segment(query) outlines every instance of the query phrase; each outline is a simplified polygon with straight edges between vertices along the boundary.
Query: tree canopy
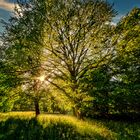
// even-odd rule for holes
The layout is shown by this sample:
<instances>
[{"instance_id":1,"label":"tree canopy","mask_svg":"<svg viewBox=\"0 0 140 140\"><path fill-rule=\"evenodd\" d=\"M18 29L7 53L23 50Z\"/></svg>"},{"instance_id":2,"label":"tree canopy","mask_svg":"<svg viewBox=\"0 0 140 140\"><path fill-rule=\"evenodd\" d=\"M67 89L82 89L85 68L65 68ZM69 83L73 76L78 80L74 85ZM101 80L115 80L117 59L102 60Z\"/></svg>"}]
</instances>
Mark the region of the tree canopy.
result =
<instances>
[{"instance_id":1,"label":"tree canopy","mask_svg":"<svg viewBox=\"0 0 140 140\"><path fill-rule=\"evenodd\" d=\"M140 64L139 58L140 54L139 43L140 39L139 35L140 29L140 8L135 8L119 21L116 26L111 25L112 19L116 14L116 12L111 4L106 1L100 0L33 0L26 1L22 0L18 0L18 6L15 6L15 15L11 17L8 23L4 23L6 29L2 36L0 63L0 97L3 103L0 107L6 106L7 101L9 97L13 97L12 103L14 109L23 107L17 107L17 105L26 101L28 105L34 106L37 116L40 112L40 109L63 112L72 111L77 117L82 118L87 115L91 116L95 114L98 114L106 116L112 113L139 112L139 92L140 82L139 80ZM60 102L62 102L62 106L60 108ZM28 108L26 105L22 108ZM65 106L66 102L68 107Z\"/></svg>"}]
</instances>

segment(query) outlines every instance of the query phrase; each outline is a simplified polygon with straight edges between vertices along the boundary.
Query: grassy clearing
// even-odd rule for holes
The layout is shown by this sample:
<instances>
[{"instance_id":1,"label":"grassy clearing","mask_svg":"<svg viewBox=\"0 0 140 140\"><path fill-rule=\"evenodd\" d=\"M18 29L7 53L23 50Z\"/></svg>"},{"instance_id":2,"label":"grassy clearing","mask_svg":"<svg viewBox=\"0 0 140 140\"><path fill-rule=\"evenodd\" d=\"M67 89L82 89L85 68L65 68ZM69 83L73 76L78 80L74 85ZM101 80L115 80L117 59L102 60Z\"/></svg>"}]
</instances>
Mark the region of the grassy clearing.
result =
<instances>
[{"instance_id":1,"label":"grassy clearing","mask_svg":"<svg viewBox=\"0 0 140 140\"><path fill-rule=\"evenodd\" d=\"M53 115L45 114L41 115L36 119L34 118L35 114L31 112L13 112L9 113L0 113L0 140L136 140L140 139L140 131L139 129L140 123L127 123L123 122L105 121L99 121L95 120L89 121L90 120L84 121L82 121L70 116L58 115Z\"/></svg>"}]
</instances>

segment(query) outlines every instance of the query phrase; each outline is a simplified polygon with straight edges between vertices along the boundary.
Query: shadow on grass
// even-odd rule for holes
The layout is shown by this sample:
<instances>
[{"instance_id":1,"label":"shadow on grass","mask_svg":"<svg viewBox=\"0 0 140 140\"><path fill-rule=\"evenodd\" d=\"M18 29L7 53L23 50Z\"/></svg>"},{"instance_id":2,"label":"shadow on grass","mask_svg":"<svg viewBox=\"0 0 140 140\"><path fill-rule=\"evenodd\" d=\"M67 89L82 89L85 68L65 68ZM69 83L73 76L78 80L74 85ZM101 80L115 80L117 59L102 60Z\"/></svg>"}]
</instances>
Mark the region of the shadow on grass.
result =
<instances>
[{"instance_id":1,"label":"shadow on grass","mask_svg":"<svg viewBox=\"0 0 140 140\"><path fill-rule=\"evenodd\" d=\"M60 122L53 122L47 124L49 125L44 126L39 123L37 119L33 118L31 119L25 119L15 118L11 117L5 121L1 121L0 124L0 140L92 140L96 139L100 140L104 140L105 138L96 133L91 135L89 135L85 133L79 133L73 125L68 124Z\"/></svg>"},{"instance_id":2,"label":"shadow on grass","mask_svg":"<svg viewBox=\"0 0 140 140\"><path fill-rule=\"evenodd\" d=\"M129 123L134 122L132 123L139 122L140 122L140 113L124 113L120 114L114 114L100 115L94 115L88 118L91 118L99 120L107 120L110 121L108 120L123 122Z\"/></svg>"},{"instance_id":3,"label":"shadow on grass","mask_svg":"<svg viewBox=\"0 0 140 140\"><path fill-rule=\"evenodd\" d=\"M104 122L106 121L103 122L104 126L105 126L110 130L116 134L115 138L118 140L140 140L140 122L125 122L119 121L121 122L117 121L116 122L114 121L108 121Z\"/></svg>"},{"instance_id":4,"label":"shadow on grass","mask_svg":"<svg viewBox=\"0 0 140 140\"><path fill-rule=\"evenodd\" d=\"M115 133L115 138L118 140L139 140L140 138L140 114L136 114L130 113L132 114L127 114L111 115L106 117L96 116L97 117L93 118L97 120L97 122L101 122L104 126L110 130L111 130L111 132Z\"/></svg>"},{"instance_id":5,"label":"shadow on grass","mask_svg":"<svg viewBox=\"0 0 140 140\"><path fill-rule=\"evenodd\" d=\"M0 135L0 139L3 140L20 140L18 139L26 140L30 140L34 139L35 140L39 140L41 136L42 138L43 133L42 129L44 128L35 120L37 119L31 119L29 120L10 118L8 120L1 122L0 123L0 130L1 128Z\"/></svg>"}]
</instances>

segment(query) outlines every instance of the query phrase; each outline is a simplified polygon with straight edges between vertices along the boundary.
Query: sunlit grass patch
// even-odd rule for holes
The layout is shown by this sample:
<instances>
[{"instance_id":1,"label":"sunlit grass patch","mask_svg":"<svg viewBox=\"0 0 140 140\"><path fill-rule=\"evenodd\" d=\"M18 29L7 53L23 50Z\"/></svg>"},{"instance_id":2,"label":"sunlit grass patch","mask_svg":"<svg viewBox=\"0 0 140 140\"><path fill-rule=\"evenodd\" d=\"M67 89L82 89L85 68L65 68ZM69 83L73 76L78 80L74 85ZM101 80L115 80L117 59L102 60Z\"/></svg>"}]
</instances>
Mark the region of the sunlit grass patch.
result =
<instances>
[{"instance_id":1,"label":"sunlit grass patch","mask_svg":"<svg viewBox=\"0 0 140 140\"><path fill-rule=\"evenodd\" d=\"M24 119L27 118L31 118L35 117L35 113L33 112L8 112L4 113L0 113L0 121L2 121L3 119L3 121L11 117L16 118Z\"/></svg>"},{"instance_id":2,"label":"sunlit grass patch","mask_svg":"<svg viewBox=\"0 0 140 140\"><path fill-rule=\"evenodd\" d=\"M98 124L96 123L89 122L87 121L79 120L76 118L71 116L57 115L40 115L38 119L40 123L43 123L44 125L44 126L54 123L52 124L56 123L55 124L59 123L60 125L60 123L66 125L70 125L74 128L76 132L84 136L89 136L93 137L98 135L102 137L103 138L108 139L106 138L111 139L113 138L112 132L106 127L99 123Z\"/></svg>"},{"instance_id":3,"label":"sunlit grass patch","mask_svg":"<svg viewBox=\"0 0 140 140\"><path fill-rule=\"evenodd\" d=\"M35 114L32 112L11 112L7 113L0 113L0 140L21 140L25 139L32 140L81 140L135 140L140 139L140 128L139 130L140 123L134 123L118 122L103 120L79 120L76 118L72 116L62 115L56 114L42 114L35 118Z\"/></svg>"}]
</instances>

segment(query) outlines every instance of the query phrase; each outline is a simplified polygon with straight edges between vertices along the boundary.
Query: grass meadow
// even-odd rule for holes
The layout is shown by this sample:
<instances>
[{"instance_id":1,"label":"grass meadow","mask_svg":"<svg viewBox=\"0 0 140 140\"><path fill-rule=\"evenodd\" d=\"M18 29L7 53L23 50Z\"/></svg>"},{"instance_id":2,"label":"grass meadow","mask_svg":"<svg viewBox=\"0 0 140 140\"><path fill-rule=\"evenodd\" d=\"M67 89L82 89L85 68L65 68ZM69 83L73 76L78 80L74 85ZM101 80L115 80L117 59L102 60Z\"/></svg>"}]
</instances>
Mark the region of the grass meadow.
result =
<instances>
[{"instance_id":1,"label":"grass meadow","mask_svg":"<svg viewBox=\"0 0 140 140\"><path fill-rule=\"evenodd\" d=\"M36 118L35 119L35 114L32 112L11 112L7 113L0 113L0 140L139 140L140 138L140 122L122 122L118 121L100 120L84 120L84 121L76 119L75 117L63 115L44 114L40 115Z\"/></svg>"}]
</instances>

